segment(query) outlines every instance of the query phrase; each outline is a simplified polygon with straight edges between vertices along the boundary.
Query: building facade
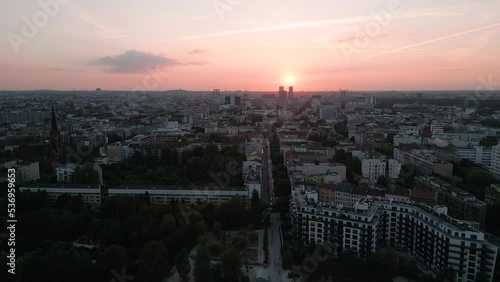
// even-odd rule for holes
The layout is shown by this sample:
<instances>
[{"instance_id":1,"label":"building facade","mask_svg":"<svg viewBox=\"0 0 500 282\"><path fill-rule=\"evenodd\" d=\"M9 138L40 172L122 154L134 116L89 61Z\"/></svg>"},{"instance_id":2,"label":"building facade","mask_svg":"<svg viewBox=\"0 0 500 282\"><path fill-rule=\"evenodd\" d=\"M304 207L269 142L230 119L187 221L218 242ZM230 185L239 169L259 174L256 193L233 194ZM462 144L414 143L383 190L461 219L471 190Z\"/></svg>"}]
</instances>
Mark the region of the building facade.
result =
<instances>
[{"instance_id":1,"label":"building facade","mask_svg":"<svg viewBox=\"0 0 500 282\"><path fill-rule=\"evenodd\" d=\"M152 204L156 204L165 205L170 204L172 200L182 202L186 204L209 203L216 205L218 205L227 201L236 196L247 198L248 194L247 190L243 187L221 186L206 187L202 186L181 186L173 185L169 186L161 185L124 185L120 186L114 187L108 189L108 196L127 195L148 195Z\"/></svg>"},{"instance_id":2,"label":"building facade","mask_svg":"<svg viewBox=\"0 0 500 282\"><path fill-rule=\"evenodd\" d=\"M449 215L459 219L473 221L478 223L481 229L484 228L486 217L487 204L484 202L478 199L473 195L437 177L425 177L419 176L415 178L415 189L420 189L420 190L437 192L438 204L447 206L449 211Z\"/></svg>"},{"instance_id":3,"label":"building facade","mask_svg":"<svg viewBox=\"0 0 500 282\"><path fill-rule=\"evenodd\" d=\"M491 184L490 187L486 187L485 190L485 202L490 205L500 204L500 184Z\"/></svg>"},{"instance_id":4,"label":"building facade","mask_svg":"<svg viewBox=\"0 0 500 282\"><path fill-rule=\"evenodd\" d=\"M449 267L455 270L457 274L457 281L464 282L473 282L481 271L488 277L488 281L492 281L498 250L497 246L490 241L488 236L474 228L472 224L449 217L445 206L439 206L432 208L422 204L415 204L384 199L362 198L350 209L313 201L314 197L310 200L303 191L294 191L290 206L291 219L297 240L309 243L323 244L328 246L331 253L336 256L348 251L355 252L364 257L376 252L378 248L386 244L408 253L434 271Z\"/></svg>"},{"instance_id":5,"label":"building facade","mask_svg":"<svg viewBox=\"0 0 500 282\"><path fill-rule=\"evenodd\" d=\"M362 162L362 169L361 167L362 175L363 177L368 179L371 183L376 182L379 176L385 176L386 172L386 162L377 158L373 158L375 159L363 159Z\"/></svg>"},{"instance_id":6,"label":"building facade","mask_svg":"<svg viewBox=\"0 0 500 282\"><path fill-rule=\"evenodd\" d=\"M497 145L492 147L492 151L491 162L490 171L495 177L500 178L500 145Z\"/></svg>"},{"instance_id":7,"label":"building facade","mask_svg":"<svg viewBox=\"0 0 500 282\"><path fill-rule=\"evenodd\" d=\"M95 207L99 206L101 203L101 186L96 184L30 184L32 185L22 186L18 189L22 192L37 192L42 191L46 192L48 196L51 201L56 201L61 195L80 196L84 205Z\"/></svg>"}]
</instances>

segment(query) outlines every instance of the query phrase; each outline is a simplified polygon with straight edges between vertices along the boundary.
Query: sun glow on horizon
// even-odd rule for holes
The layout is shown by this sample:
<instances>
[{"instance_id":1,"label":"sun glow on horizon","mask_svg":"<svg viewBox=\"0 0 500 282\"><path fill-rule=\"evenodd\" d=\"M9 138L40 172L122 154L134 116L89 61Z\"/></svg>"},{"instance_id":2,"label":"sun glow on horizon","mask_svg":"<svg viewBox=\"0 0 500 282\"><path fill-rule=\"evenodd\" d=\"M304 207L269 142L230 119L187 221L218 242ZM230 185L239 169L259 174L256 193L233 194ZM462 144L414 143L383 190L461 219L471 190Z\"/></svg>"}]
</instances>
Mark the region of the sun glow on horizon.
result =
<instances>
[{"instance_id":1,"label":"sun glow on horizon","mask_svg":"<svg viewBox=\"0 0 500 282\"><path fill-rule=\"evenodd\" d=\"M294 80L293 76L286 76L285 78L285 82L289 84L287 85L291 85L292 82L293 84Z\"/></svg>"}]
</instances>

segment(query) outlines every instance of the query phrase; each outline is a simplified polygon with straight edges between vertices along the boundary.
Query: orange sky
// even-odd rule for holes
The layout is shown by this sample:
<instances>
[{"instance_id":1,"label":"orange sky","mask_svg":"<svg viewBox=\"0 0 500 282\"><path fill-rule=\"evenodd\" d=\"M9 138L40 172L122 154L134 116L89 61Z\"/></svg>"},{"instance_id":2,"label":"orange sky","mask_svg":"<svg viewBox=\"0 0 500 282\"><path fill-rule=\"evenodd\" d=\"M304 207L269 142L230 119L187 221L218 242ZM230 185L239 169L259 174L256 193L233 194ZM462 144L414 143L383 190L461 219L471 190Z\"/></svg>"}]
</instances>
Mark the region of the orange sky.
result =
<instances>
[{"instance_id":1,"label":"orange sky","mask_svg":"<svg viewBox=\"0 0 500 282\"><path fill-rule=\"evenodd\" d=\"M226 1L142 1L138 3L130 1L90 1L44 0L45 6L36 1L23 0L19 1L3 1L0 5L0 32L5 35L0 40L0 90L56 89L61 90L77 89L88 90L98 88L113 90L132 90L141 87L150 91L171 89L210 90L214 87L231 90L274 90L290 76L297 91L336 90L340 88L358 90L474 89L479 85L479 77L490 77L500 82L500 52L500 22L496 13L500 10L500 1L477 1L445 0L434 3L405 0L373 1L315 1L314 5L307 1Z\"/></svg>"}]
</instances>

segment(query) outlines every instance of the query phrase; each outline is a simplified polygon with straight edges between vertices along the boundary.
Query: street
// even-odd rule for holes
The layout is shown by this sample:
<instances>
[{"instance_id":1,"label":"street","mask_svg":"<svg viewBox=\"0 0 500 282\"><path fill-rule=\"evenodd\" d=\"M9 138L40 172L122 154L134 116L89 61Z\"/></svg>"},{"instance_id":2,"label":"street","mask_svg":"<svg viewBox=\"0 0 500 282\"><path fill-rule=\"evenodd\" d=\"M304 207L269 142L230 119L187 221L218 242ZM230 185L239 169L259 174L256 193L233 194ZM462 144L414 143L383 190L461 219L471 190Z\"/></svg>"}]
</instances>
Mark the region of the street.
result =
<instances>
[{"instance_id":1,"label":"street","mask_svg":"<svg viewBox=\"0 0 500 282\"><path fill-rule=\"evenodd\" d=\"M264 143L263 149L262 170L262 199L266 204L270 204L270 197L271 193L270 188L272 184L269 180L270 178L269 168L270 168L269 164L270 160L269 151L269 143L268 145L267 139Z\"/></svg>"},{"instance_id":2,"label":"street","mask_svg":"<svg viewBox=\"0 0 500 282\"><path fill-rule=\"evenodd\" d=\"M271 223L269 237L269 275L270 281L275 282L282 282L283 271L281 261L281 256L280 252L281 246L281 240L280 229L281 221L279 213L273 213L271 216Z\"/></svg>"}]
</instances>

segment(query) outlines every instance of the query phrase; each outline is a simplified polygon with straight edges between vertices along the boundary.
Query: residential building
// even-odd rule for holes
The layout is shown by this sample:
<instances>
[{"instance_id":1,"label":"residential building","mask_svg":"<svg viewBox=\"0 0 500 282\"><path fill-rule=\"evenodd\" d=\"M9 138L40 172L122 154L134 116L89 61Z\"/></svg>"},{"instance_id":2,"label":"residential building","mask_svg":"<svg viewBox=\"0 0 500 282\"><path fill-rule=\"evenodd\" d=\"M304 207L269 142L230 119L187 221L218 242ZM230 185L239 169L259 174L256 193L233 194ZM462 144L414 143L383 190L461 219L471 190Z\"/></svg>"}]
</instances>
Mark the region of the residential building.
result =
<instances>
[{"instance_id":1,"label":"residential building","mask_svg":"<svg viewBox=\"0 0 500 282\"><path fill-rule=\"evenodd\" d=\"M170 204L172 200L177 201L184 202L185 204L210 203L218 205L227 201L233 197L238 196L246 198L248 196L248 192L244 187L228 186L212 186L208 187L202 186L188 186L172 185L168 186L164 185L123 185L114 187L108 189L108 196L127 195L148 195L151 203L156 204L165 205Z\"/></svg>"},{"instance_id":2,"label":"residential building","mask_svg":"<svg viewBox=\"0 0 500 282\"><path fill-rule=\"evenodd\" d=\"M347 251L358 253L361 257L366 257L376 252L379 248L388 244L393 247L407 252L421 263L436 272L444 268L451 267L457 274L457 282L473 282L482 271L487 277L487 281L492 281L498 251L498 247L490 236L476 229L469 222L458 220L447 215L447 210L445 206L437 206L433 208L422 204L367 197L359 199L352 208L317 202L313 192L296 190L292 192L292 199L290 203L290 211L293 228L297 240L307 244L312 243L327 245L331 254L337 256Z\"/></svg>"},{"instance_id":3,"label":"residential building","mask_svg":"<svg viewBox=\"0 0 500 282\"><path fill-rule=\"evenodd\" d=\"M151 132L152 140L152 145L155 146L165 146L169 144L169 143L173 143L180 142L181 138L183 137L183 133L179 126L178 122L168 122L167 127L165 128L157 129Z\"/></svg>"},{"instance_id":4,"label":"residential building","mask_svg":"<svg viewBox=\"0 0 500 282\"><path fill-rule=\"evenodd\" d=\"M320 191L319 200L322 202L331 203L335 202L335 195L336 185L334 184L324 184L320 185Z\"/></svg>"},{"instance_id":5,"label":"residential building","mask_svg":"<svg viewBox=\"0 0 500 282\"><path fill-rule=\"evenodd\" d=\"M388 175L389 179L397 179L399 176L401 169L401 163L394 159L389 159L388 162Z\"/></svg>"},{"instance_id":6,"label":"residential building","mask_svg":"<svg viewBox=\"0 0 500 282\"><path fill-rule=\"evenodd\" d=\"M58 164L56 168L57 182L62 183L72 183L74 173L78 167L78 164L69 163L67 164Z\"/></svg>"},{"instance_id":7,"label":"residential building","mask_svg":"<svg viewBox=\"0 0 500 282\"><path fill-rule=\"evenodd\" d=\"M320 112L319 113L319 118L323 120L337 120L337 107L333 106L323 106L319 108Z\"/></svg>"},{"instance_id":8,"label":"residential building","mask_svg":"<svg viewBox=\"0 0 500 282\"><path fill-rule=\"evenodd\" d=\"M37 192L42 191L46 192L48 196L51 201L55 201L62 195L66 194L72 196L81 196L82 202L85 205L96 207L101 204L101 186L97 184L38 184L38 183L19 187L20 192L27 192L29 191L33 193Z\"/></svg>"},{"instance_id":9,"label":"residential building","mask_svg":"<svg viewBox=\"0 0 500 282\"><path fill-rule=\"evenodd\" d=\"M259 179L258 180L254 180L248 179L245 181L245 188L247 192L247 198L250 199L252 198L254 190L258 192L259 198L262 198L262 184L259 177Z\"/></svg>"},{"instance_id":10,"label":"residential building","mask_svg":"<svg viewBox=\"0 0 500 282\"><path fill-rule=\"evenodd\" d=\"M485 190L485 202L490 205L500 204L500 184L491 184L490 187L486 187Z\"/></svg>"},{"instance_id":11,"label":"residential building","mask_svg":"<svg viewBox=\"0 0 500 282\"><path fill-rule=\"evenodd\" d=\"M130 157L133 153L133 148L129 147L130 146L116 145L109 145L111 146L106 146L100 147L100 154L102 155L106 155L108 158L108 162L115 163L124 161L130 158Z\"/></svg>"},{"instance_id":12,"label":"residential building","mask_svg":"<svg viewBox=\"0 0 500 282\"><path fill-rule=\"evenodd\" d=\"M304 175L313 175L326 174L334 172L340 176L340 180L342 181L346 179L346 166L342 164L338 163L306 163L290 160L292 161L287 161L287 168L289 173L291 174L294 172L299 172Z\"/></svg>"},{"instance_id":13,"label":"residential building","mask_svg":"<svg viewBox=\"0 0 500 282\"><path fill-rule=\"evenodd\" d=\"M431 127L431 131L433 135L443 134L444 130L445 124L444 122L438 121L436 121L436 120L432 122Z\"/></svg>"},{"instance_id":14,"label":"residential building","mask_svg":"<svg viewBox=\"0 0 500 282\"><path fill-rule=\"evenodd\" d=\"M417 175L427 176L437 174L442 176L451 178L453 175L453 164L449 162L439 159L437 153L433 151L425 150L414 150L410 151L402 151L400 158L402 158L404 163L410 164Z\"/></svg>"},{"instance_id":15,"label":"residential building","mask_svg":"<svg viewBox=\"0 0 500 282\"><path fill-rule=\"evenodd\" d=\"M17 161L17 162L14 166L16 169L16 182L19 184L23 184L39 180L40 178L40 169L39 162L37 161Z\"/></svg>"},{"instance_id":16,"label":"residential building","mask_svg":"<svg viewBox=\"0 0 500 282\"><path fill-rule=\"evenodd\" d=\"M493 151L491 147L479 146L471 146L467 147L460 147L454 148L454 150L462 159L466 159L471 161L475 164L480 165L490 166L491 165L492 157L492 151Z\"/></svg>"},{"instance_id":17,"label":"residential building","mask_svg":"<svg viewBox=\"0 0 500 282\"><path fill-rule=\"evenodd\" d=\"M372 183L376 182L379 176L385 176L386 172L386 164L385 160L382 160L378 158L374 158L372 159L363 159L362 162L362 166L361 170L362 172L362 176L367 179Z\"/></svg>"},{"instance_id":18,"label":"residential building","mask_svg":"<svg viewBox=\"0 0 500 282\"><path fill-rule=\"evenodd\" d=\"M420 189L420 190L437 192L438 196L438 204L447 206L450 215L458 219L466 220L476 222L478 223L481 229L484 228L486 216L486 212L487 204L484 202L478 199L473 195L437 177L429 177L417 176L415 179L415 189Z\"/></svg>"},{"instance_id":19,"label":"residential building","mask_svg":"<svg viewBox=\"0 0 500 282\"><path fill-rule=\"evenodd\" d=\"M490 172L496 177L500 179L500 143L499 145L493 146L492 149L492 156L491 161Z\"/></svg>"}]
</instances>

